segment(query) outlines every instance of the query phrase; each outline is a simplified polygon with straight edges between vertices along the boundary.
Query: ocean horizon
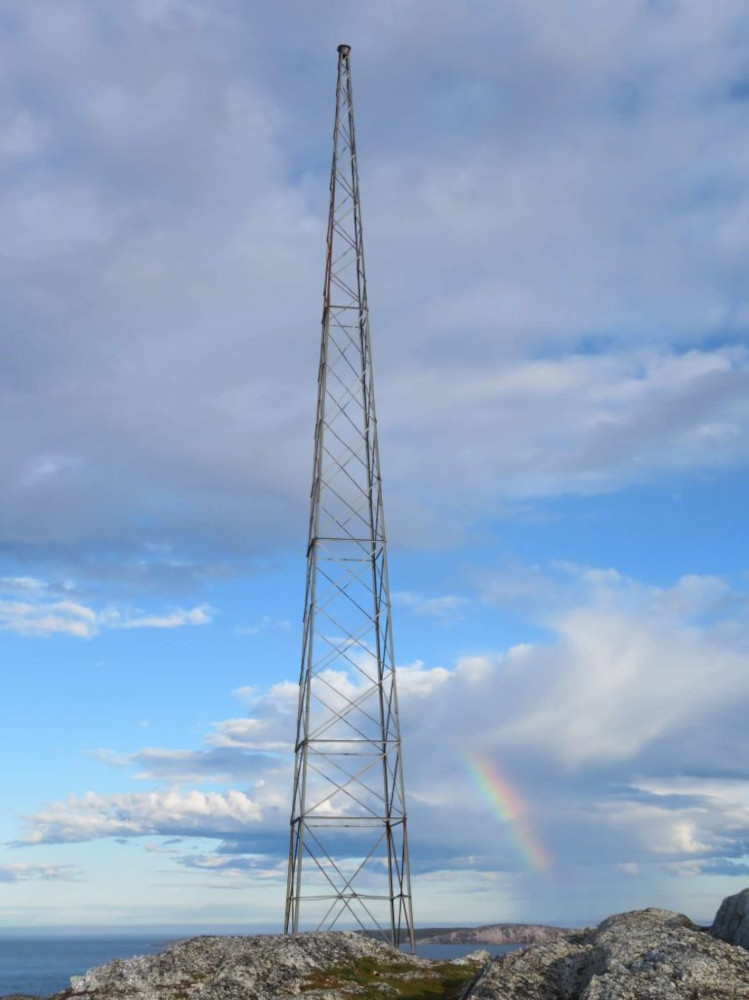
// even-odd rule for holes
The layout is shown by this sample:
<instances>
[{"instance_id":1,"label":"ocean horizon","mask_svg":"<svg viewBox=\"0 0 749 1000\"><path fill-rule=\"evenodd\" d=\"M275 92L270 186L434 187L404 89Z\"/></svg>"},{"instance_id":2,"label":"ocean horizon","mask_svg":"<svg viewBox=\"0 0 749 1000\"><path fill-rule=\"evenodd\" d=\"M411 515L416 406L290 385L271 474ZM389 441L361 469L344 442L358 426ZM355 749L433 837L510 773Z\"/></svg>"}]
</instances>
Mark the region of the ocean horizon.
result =
<instances>
[{"instance_id":1,"label":"ocean horizon","mask_svg":"<svg viewBox=\"0 0 749 1000\"><path fill-rule=\"evenodd\" d=\"M52 932L36 935L5 932L0 938L0 998L14 994L47 997L68 988L70 976L83 974L93 967L108 963L114 959L156 954L171 942L205 934L221 933L209 929L202 932L134 934L130 935L92 934L67 935L63 933ZM517 949L520 945L495 945L465 944L461 945L417 944L416 952L426 958L456 958L482 948L494 955ZM264 933L260 931L235 930L227 933Z\"/></svg>"},{"instance_id":2,"label":"ocean horizon","mask_svg":"<svg viewBox=\"0 0 749 1000\"><path fill-rule=\"evenodd\" d=\"M83 974L91 968L111 961L116 958L128 958L137 955L155 954L176 937L101 935L66 936L62 934L46 934L42 936L21 936L16 934L0 937L0 997L11 994L22 994L45 997L69 988L71 976Z\"/></svg>"}]
</instances>

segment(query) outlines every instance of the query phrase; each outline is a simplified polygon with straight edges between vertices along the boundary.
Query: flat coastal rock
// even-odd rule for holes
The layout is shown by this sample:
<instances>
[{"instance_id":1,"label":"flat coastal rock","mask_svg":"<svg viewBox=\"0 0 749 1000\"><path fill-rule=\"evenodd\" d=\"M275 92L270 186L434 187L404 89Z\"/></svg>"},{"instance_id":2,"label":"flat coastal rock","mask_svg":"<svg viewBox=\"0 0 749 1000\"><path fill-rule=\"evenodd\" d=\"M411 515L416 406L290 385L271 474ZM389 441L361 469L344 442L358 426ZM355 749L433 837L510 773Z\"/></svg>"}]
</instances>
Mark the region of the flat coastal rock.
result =
<instances>
[{"instance_id":1,"label":"flat coastal rock","mask_svg":"<svg viewBox=\"0 0 749 1000\"><path fill-rule=\"evenodd\" d=\"M714 938L680 914L657 909L648 909L610 917L595 928L569 933L554 940L496 958L480 977L468 995L473 1000L730 1000L746 1000L749 996L749 953Z\"/></svg>"}]
</instances>

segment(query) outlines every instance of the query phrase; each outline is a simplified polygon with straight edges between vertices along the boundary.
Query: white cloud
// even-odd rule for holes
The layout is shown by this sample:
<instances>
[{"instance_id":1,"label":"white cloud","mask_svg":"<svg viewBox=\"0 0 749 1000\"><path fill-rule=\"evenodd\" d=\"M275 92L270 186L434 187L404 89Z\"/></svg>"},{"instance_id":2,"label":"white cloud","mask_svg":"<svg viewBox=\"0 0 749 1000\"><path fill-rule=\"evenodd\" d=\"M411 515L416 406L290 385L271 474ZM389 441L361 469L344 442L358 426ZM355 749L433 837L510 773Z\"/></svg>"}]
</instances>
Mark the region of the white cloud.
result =
<instances>
[{"instance_id":1,"label":"white cloud","mask_svg":"<svg viewBox=\"0 0 749 1000\"><path fill-rule=\"evenodd\" d=\"M719 848L713 837L708 838L713 843L703 843L699 820L689 808L671 809L643 803L628 802L624 803L607 803L599 809L600 817L592 816L593 823L602 817L605 829L610 832L623 829L648 859L660 855L671 857L688 857L692 855L704 855Z\"/></svg>"},{"instance_id":2,"label":"white cloud","mask_svg":"<svg viewBox=\"0 0 749 1000\"><path fill-rule=\"evenodd\" d=\"M248 717L228 719L215 723L214 730L205 740L209 746L259 750L264 751L288 751L293 748L295 723L299 696L299 685L287 680L271 687L266 694L249 687L240 688L235 694L249 703L253 714Z\"/></svg>"},{"instance_id":3,"label":"white cloud","mask_svg":"<svg viewBox=\"0 0 749 1000\"><path fill-rule=\"evenodd\" d=\"M744 694L744 651L735 631L737 627L749 637L744 611L746 597L713 578L686 577L668 589L643 586L622 576L582 572L559 609L542 614L542 620L557 633L553 647L532 647L525 652L521 669L533 672L538 688L536 700L508 724L507 733L512 740L528 740L530 745L548 743L570 767L607 759L628 759L696 715L717 711ZM721 612L730 615L735 627L729 636L720 620L702 625L700 617Z\"/></svg>"},{"instance_id":4,"label":"white cloud","mask_svg":"<svg viewBox=\"0 0 749 1000\"><path fill-rule=\"evenodd\" d=\"M736 856L749 841L749 787L744 777L700 778L706 768L718 773L742 759L744 708L749 702L749 683L738 643L749 643L744 595L719 578L689 576L664 589L646 586L613 571L568 566L558 571L566 601L553 601L544 644L525 643L497 655L465 657L451 669L415 663L399 668L399 696L411 814L424 868L431 860L475 856L480 867L489 857L510 871L524 865L508 832L498 833L491 809L469 779L473 761L479 758L497 767L525 804L527 819L548 854L567 867L581 862L581 848L600 863L627 864ZM288 809L291 751L298 700L298 685L287 681L264 692L247 687L236 692L248 705L248 715L216 723L201 751L150 748L133 754L103 757L108 763L135 768L140 781L240 783L252 789L241 815L279 834L279 818ZM87 798L56 805L32 818L32 839L71 839L156 832L231 838L232 820L222 826L228 808L221 798L199 797L196 808L161 794ZM330 670L331 698L355 698L359 689L352 679ZM731 757L724 755L725 727L732 711ZM217 821L200 819L215 810Z\"/></svg>"},{"instance_id":5,"label":"white cloud","mask_svg":"<svg viewBox=\"0 0 749 1000\"><path fill-rule=\"evenodd\" d=\"M291 623L287 620L276 620L265 614L257 624L250 626L238 627L234 630L237 635L254 636L268 630L287 631L290 627Z\"/></svg>"},{"instance_id":6,"label":"white cloud","mask_svg":"<svg viewBox=\"0 0 749 1000\"><path fill-rule=\"evenodd\" d=\"M622 862L617 866L619 870L627 874L634 875L639 874L640 868L638 864L634 862Z\"/></svg>"},{"instance_id":7,"label":"white cloud","mask_svg":"<svg viewBox=\"0 0 749 1000\"><path fill-rule=\"evenodd\" d=\"M17 864L0 865L0 883L8 883L32 881L80 881L83 877L81 870L73 865L46 865L27 863L15 863Z\"/></svg>"},{"instance_id":8,"label":"white cloud","mask_svg":"<svg viewBox=\"0 0 749 1000\"><path fill-rule=\"evenodd\" d=\"M413 664L400 666L397 673L398 689L402 697L426 698L436 693L441 687L449 682L451 675L450 671L442 667L426 668L423 662L419 661Z\"/></svg>"},{"instance_id":9,"label":"white cloud","mask_svg":"<svg viewBox=\"0 0 749 1000\"><path fill-rule=\"evenodd\" d=\"M180 857L180 864L197 874L211 874L215 879L210 883L213 888L235 888L238 881L245 886L262 884L264 882L277 883L279 887L285 885L287 873L285 861L258 855L247 854L239 856L228 854L188 854Z\"/></svg>"},{"instance_id":10,"label":"white cloud","mask_svg":"<svg viewBox=\"0 0 749 1000\"><path fill-rule=\"evenodd\" d=\"M676 775L667 777L644 777L633 781L633 786L656 796L685 795L730 803L732 807L749 810L749 779L740 779L728 777L693 775Z\"/></svg>"},{"instance_id":11,"label":"white cloud","mask_svg":"<svg viewBox=\"0 0 749 1000\"><path fill-rule=\"evenodd\" d=\"M178 609L163 615L134 614L123 617L121 613L109 611L103 613L102 617L108 627L128 629L137 628L175 628L187 625L203 625L211 622L215 613L214 609L203 605L190 609Z\"/></svg>"},{"instance_id":12,"label":"white cloud","mask_svg":"<svg viewBox=\"0 0 749 1000\"><path fill-rule=\"evenodd\" d=\"M418 615L447 619L458 617L469 602L467 598L455 595L447 595L436 597L427 597L413 591L394 591L391 596L392 603L397 606L408 608Z\"/></svg>"},{"instance_id":13,"label":"white cloud","mask_svg":"<svg viewBox=\"0 0 749 1000\"><path fill-rule=\"evenodd\" d=\"M31 831L20 843L27 844L77 842L106 837L127 837L152 835L195 836L229 836L248 831L263 818L260 806L241 791L233 790L224 794L169 790L156 792L114 795L100 795L90 792L82 796L71 796L42 810L30 819Z\"/></svg>"},{"instance_id":14,"label":"white cloud","mask_svg":"<svg viewBox=\"0 0 749 1000\"><path fill-rule=\"evenodd\" d=\"M54 634L64 634L81 638L92 638L99 630L98 616L92 609L78 603L67 601L36 603L29 603L17 601L0 601L0 630L15 632L27 636L48 636Z\"/></svg>"},{"instance_id":15,"label":"white cloud","mask_svg":"<svg viewBox=\"0 0 749 1000\"><path fill-rule=\"evenodd\" d=\"M493 655L465 657L449 668L416 662L399 668L399 697L415 884L431 900L438 872L450 870L480 908L481 889L493 877L534 918L533 904L544 907L544 919L560 919L602 894L617 893L618 906L642 906L654 901L681 908L684 876L740 877L749 854L749 775L741 763L749 751L745 728L749 685L740 648L749 648L749 625L743 593L721 578L690 576L658 589L611 570L566 565L549 571L550 588L563 590L545 605L547 636L542 643L525 643ZM247 704L247 716L217 722L199 750L150 747L130 754L99 754L103 762L133 771L136 780L157 783L150 793L73 796L30 815L25 845L153 836L183 837L172 859L181 866L212 875L214 888L277 879L285 858L298 688L291 680L268 689L243 688L235 693ZM484 761L516 804L511 808L474 781L476 761ZM558 911L536 872L543 855L567 897ZM197 837L219 842L214 851L195 860L189 842ZM344 698L357 694L353 680L331 673L330 680ZM210 793L190 789L207 781L223 789ZM522 816L522 828L507 819L508 815Z\"/></svg>"},{"instance_id":16,"label":"white cloud","mask_svg":"<svg viewBox=\"0 0 749 1000\"><path fill-rule=\"evenodd\" d=\"M507 360L481 373L457 370L444 385L444 372L427 369L395 391L397 424L410 429L387 449L397 485L421 497L431 490L463 512L476 510L490 498L507 501L567 493L594 493L661 476L666 471L724 467L747 458L749 355L745 348L734 347L684 353L654 348L613 349L603 354L569 354L541 361ZM449 461L437 461L429 443L437 439ZM448 426L443 425L446 410L454 414ZM500 427L512 427L512 434L497 434ZM440 407L429 404L439 397Z\"/></svg>"},{"instance_id":17,"label":"white cloud","mask_svg":"<svg viewBox=\"0 0 749 1000\"><path fill-rule=\"evenodd\" d=\"M140 611L122 610L109 606L98 610L77 600L55 599L61 593L75 589L70 582L55 587L33 577L7 577L0 580L0 595L22 595L26 600L13 599L5 600L0 596L0 630L31 637L43 637L59 634L89 639L108 629L167 628L210 624L216 611L205 604L189 609L178 608L162 614L148 614Z\"/></svg>"}]
</instances>

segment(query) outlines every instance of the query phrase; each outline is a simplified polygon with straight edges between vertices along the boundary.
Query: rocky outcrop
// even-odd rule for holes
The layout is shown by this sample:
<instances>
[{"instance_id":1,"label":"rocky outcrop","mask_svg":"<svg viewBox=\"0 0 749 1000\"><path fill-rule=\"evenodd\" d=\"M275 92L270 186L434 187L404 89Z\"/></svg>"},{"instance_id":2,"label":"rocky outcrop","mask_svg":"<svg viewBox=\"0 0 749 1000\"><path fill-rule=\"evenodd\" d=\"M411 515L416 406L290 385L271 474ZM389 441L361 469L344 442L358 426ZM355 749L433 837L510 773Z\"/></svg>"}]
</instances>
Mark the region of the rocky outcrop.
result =
<instances>
[{"instance_id":1,"label":"rocky outcrop","mask_svg":"<svg viewBox=\"0 0 749 1000\"><path fill-rule=\"evenodd\" d=\"M532 944L552 939L569 932L562 928L544 925L514 924L507 923L465 928L442 928L426 929L418 932L417 941L421 944L521 944Z\"/></svg>"},{"instance_id":2,"label":"rocky outcrop","mask_svg":"<svg viewBox=\"0 0 749 1000\"><path fill-rule=\"evenodd\" d=\"M714 922L710 929L710 934L723 941L749 949L749 888L724 899L719 909Z\"/></svg>"},{"instance_id":3,"label":"rocky outcrop","mask_svg":"<svg viewBox=\"0 0 749 1000\"><path fill-rule=\"evenodd\" d=\"M116 960L71 980L71 990L57 996L59 1000L248 1000L285 1000L302 995L309 1000L342 1000L351 996L392 998L414 996L415 981L431 984L435 996L459 994L489 959L486 953L451 963L436 963L406 954L364 935L343 932L302 934L292 938L279 935L250 937L204 937L176 943L157 955Z\"/></svg>"},{"instance_id":4,"label":"rocky outcrop","mask_svg":"<svg viewBox=\"0 0 749 1000\"><path fill-rule=\"evenodd\" d=\"M303 1000L394 1000L419 997L459 997L463 1000L730 1000L749 1000L749 951L718 939L679 914L655 908L613 916L594 928L558 933L551 939L491 960L485 951L453 962L436 962L410 956L360 933L310 933L291 938L279 935L250 937L207 937L176 943L160 954L112 962L71 980L71 989L56 1000ZM749 890L723 902L714 927L734 934L749 897Z\"/></svg>"},{"instance_id":5,"label":"rocky outcrop","mask_svg":"<svg viewBox=\"0 0 749 1000\"><path fill-rule=\"evenodd\" d=\"M724 1000L749 997L749 954L715 939L680 914L654 908L611 917L595 928L565 934L552 941L499 957L491 962L469 993L471 1000Z\"/></svg>"}]
</instances>

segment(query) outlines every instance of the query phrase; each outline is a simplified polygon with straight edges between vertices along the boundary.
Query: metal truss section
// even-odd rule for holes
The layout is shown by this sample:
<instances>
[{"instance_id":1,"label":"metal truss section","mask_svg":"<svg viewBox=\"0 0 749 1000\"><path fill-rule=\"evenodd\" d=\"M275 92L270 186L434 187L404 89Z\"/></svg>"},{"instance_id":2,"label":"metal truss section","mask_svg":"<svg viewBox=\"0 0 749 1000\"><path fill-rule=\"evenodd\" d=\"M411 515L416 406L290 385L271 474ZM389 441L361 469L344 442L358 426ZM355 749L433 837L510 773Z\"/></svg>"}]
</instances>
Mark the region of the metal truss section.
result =
<instances>
[{"instance_id":1,"label":"metal truss section","mask_svg":"<svg viewBox=\"0 0 749 1000\"><path fill-rule=\"evenodd\" d=\"M310 927L352 926L374 932L393 943L414 945L406 816L386 554L386 541L376 421L360 208L349 47L338 47L338 68L320 360L301 669L285 922L286 934Z\"/></svg>"}]
</instances>

